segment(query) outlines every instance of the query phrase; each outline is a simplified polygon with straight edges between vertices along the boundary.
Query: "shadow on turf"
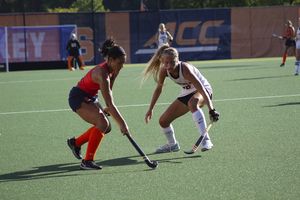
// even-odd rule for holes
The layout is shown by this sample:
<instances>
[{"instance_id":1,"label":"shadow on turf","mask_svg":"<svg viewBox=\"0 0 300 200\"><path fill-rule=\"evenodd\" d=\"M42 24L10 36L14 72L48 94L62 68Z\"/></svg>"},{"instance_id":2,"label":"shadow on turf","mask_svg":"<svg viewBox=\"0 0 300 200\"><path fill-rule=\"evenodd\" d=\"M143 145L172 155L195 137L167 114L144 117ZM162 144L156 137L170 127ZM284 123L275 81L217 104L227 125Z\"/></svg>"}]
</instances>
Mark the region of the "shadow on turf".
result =
<instances>
[{"instance_id":1,"label":"shadow on turf","mask_svg":"<svg viewBox=\"0 0 300 200\"><path fill-rule=\"evenodd\" d=\"M33 169L29 170L14 172L0 175L0 183L3 182L22 181L40 179L59 177L79 176L76 174L70 174L68 173L80 170L78 163L66 163L64 164L50 165L46 166L34 167ZM105 167L123 166L132 165L138 165L136 164L146 165L142 158L139 156L131 156L129 157L124 157L113 159L97 162L96 163ZM179 160L185 159L198 158L202 156L197 155L195 156L189 156L172 158L158 159L158 163L169 163L178 164L183 163ZM156 155L154 153L147 155ZM144 171L152 170L150 168ZM131 159L135 157L137 159ZM155 160L151 160L152 162Z\"/></svg>"},{"instance_id":2,"label":"shadow on turf","mask_svg":"<svg viewBox=\"0 0 300 200\"><path fill-rule=\"evenodd\" d=\"M268 79L273 78L277 78L290 77L295 75L285 75L283 76L271 76L261 77L247 78L238 79L228 80L231 81L242 81L253 80Z\"/></svg>"},{"instance_id":3,"label":"shadow on turf","mask_svg":"<svg viewBox=\"0 0 300 200\"><path fill-rule=\"evenodd\" d=\"M267 107L271 107L284 106L296 105L300 105L300 102L290 102L292 103L287 103L274 105L264 106Z\"/></svg>"},{"instance_id":4,"label":"shadow on turf","mask_svg":"<svg viewBox=\"0 0 300 200\"><path fill-rule=\"evenodd\" d=\"M142 158L139 156L133 156L129 157L125 157L108 160L99 162L96 163L104 167L123 166L129 165L144 164L146 165ZM176 160L178 160L194 158L198 158L202 156L198 155L192 156L179 157L173 158L160 159L156 159L149 157L149 155L159 155L161 154L153 153L151 154L147 154L147 155L151 161L152 162L155 160L159 163L183 163ZM131 159L134 158L137 157L136 159Z\"/></svg>"},{"instance_id":5,"label":"shadow on turf","mask_svg":"<svg viewBox=\"0 0 300 200\"><path fill-rule=\"evenodd\" d=\"M42 179L47 178L60 177L75 176L77 175L67 174L65 173L72 172L79 169L79 167L78 163L66 163L64 164L50 165L46 166L34 167L33 169L29 170L14 172L6 174L1 174L0 177L0 182L23 181L26 180Z\"/></svg>"}]
</instances>

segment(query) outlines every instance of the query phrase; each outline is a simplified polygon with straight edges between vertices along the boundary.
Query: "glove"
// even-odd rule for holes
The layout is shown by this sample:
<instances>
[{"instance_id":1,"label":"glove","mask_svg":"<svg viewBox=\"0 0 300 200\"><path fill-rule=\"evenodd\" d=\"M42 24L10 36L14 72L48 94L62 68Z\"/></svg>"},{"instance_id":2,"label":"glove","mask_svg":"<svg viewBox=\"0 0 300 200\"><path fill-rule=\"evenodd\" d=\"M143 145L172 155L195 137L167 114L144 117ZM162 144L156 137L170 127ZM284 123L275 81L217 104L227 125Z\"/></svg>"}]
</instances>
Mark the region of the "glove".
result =
<instances>
[{"instance_id":1,"label":"glove","mask_svg":"<svg viewBox=\"0 0 300 200\"><path fill-rule=\"evenodd\" d=\"M168 40L171 42L174 40L172 39Z\"/></svg>"},{"instance_id":2,"label":"glove","mask_svg":"<svg viewBox=\"0 0 300 200\"><path fill-rule=\"evenodd\" d=\"M210 110L209 113L213 119L213 120L217 120L218 122L219 118L219 113L214 109L212 110Z\"/></svg>"}]
</instances>

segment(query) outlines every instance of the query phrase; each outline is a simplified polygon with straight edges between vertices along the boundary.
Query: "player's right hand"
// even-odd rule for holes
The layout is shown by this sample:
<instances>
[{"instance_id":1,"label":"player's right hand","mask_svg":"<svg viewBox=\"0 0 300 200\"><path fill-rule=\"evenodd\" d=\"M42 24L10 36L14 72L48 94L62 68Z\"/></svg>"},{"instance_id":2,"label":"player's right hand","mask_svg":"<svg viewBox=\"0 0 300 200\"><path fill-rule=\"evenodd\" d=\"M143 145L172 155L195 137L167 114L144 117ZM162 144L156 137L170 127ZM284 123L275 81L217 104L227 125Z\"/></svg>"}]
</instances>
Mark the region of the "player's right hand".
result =
<instances>
[{"instance_id":1,"label":"player's right hand","mask_svg":"<svg viewBox=\"0 0 300 200\"><path fill-rule=\"evenodd\" d=\"M125 124L123 125L121 125L120 128L121 133L124 135L128 134L128 136L131 136L129 130L128 126Z\"/></svg>"},{"instance_id":2,"label":"player's right hand","mask_svg":"<svg viewBox=\"0 0 300 200\"><path fill-rule=\"evenodd\" d=\"M148 111L145 116L146 125L147 123L148 125L149 120L151 119L153 114L153 110L148 110Z\"/></svg>"}]
</instances>

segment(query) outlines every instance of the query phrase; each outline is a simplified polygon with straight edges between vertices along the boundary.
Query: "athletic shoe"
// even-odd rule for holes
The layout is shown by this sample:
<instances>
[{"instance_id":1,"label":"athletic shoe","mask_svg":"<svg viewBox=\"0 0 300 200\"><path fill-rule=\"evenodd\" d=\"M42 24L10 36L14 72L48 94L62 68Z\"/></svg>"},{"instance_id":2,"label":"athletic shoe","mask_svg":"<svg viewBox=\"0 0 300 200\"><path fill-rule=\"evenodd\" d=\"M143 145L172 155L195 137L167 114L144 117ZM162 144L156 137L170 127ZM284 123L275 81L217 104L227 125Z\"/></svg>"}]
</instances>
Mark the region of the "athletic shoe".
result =
<instances>
[{"instance_id":1,"label":"athletic shoe","mask_svg":"<svg viewBox=\"0 0 300 200\"><path fill-rule=\"evenodd\" d=\"M283 63L279 66L281 67L285 67L285 64Z\"/></svg>"},{"instance_id":2,"label":"athletic shoe","mask_svg":"<svg viewBox=\"0 0 300 200\"><path fill-rule=\"evenodd\" d=\"M203 140L201 149L202 153L204 151L210 150L213 146L212 142L210 141L212 140L207 139L209 140Z\"/></svg>"},{"instance_id":3,"label":"athletic shoe","mask_svg":"<svg viewBox=\"0 0 300 200\"><path fill-rule=\"evenodd\" d=\"M81 152L81 147L77 147L75 143L75 139L76 140L74 136L73 138L69 138L68 141L67 139L68 145L72 151L74 155L77 159L82 159Z\"/></svg>"},{"instance_id":4,"label":"athletic shoe","mask_svg":"<svg viewBox=\"0 0 300 200\"><path fill-rule=\"evenodd\" d=\"M85 161L84 160L83 158L80 166L81 169L88 170L95 170L102 169L102 166L100 166L96 164L95 163L93 160L89 160Z\"/></svg>"},{"instance_id":5,"label":"athletic shoe","mask_svg":"<svg viewBox=\"0 0 300 200\"><path fill-rule=\"evenodd\" d=\"M163 153L172 152L176 152L180 150L180 147L178 141L176 144L172 146L167 143L167 144L160 147L161 148L156 149L156 153Z\"/></svg>"},{"instance_id":6,"label":"athletic shoe","mask_svg":"<svg viewBox=\"0 0 300 200\"><path fill-rule=\"evenodd\" d=\"M81 68L80 66L80 70L84 70L86 68L82 66Z\"/></svg>"},{"instance_id":7,"label":"athletic shoe","mask_svg":"<svg viewBox=\"0 0 300 200\"><path fill-rule=\"evenodd\" d=\"M298 73L295 73L295 75L298 75Z\"/></svg>"}]
</instances>

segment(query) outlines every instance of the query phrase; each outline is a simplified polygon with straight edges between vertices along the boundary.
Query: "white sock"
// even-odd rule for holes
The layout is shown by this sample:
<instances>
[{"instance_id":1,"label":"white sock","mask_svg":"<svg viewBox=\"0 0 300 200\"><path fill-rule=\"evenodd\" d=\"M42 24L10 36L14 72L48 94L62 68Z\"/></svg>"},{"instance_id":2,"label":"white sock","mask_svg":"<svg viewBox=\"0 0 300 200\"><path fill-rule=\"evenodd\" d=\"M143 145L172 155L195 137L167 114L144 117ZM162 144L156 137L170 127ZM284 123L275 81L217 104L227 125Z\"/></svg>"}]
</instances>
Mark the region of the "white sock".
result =
<instances>
[{"instance_id":1,"label":"white sock","mask_svg":"<svg viewBox=\"0 0 300 200\"><path fill-rule=\"evenodd\" d=\"M295 64L295 73L298 74L299 74L299 65L300 61L297 61L296 59Z\"/></svg>"},{"instance_id":2,"label":"white sock","mask_svg":"<svg viewBox=\"0 0 300 200\"><path fill-rule=\"evenodd\" d=\"M206 128L207 127L205 117L203 112L202 109L200 109L198 110L193 113L192 112L193 119L200 133L200 135L203 135ZM207 133L204 139L207 140L211 139L210 138L208 133Z\"/></svg>"},{"instance_id":3,"label":"white sock","mask_svg":"<svg viewBox=\"0 0 300 200\"><path fill-rule=\"evenodd\" d=\"M177 142L175 137L174 130L172 124L170 124L170 126L165 128L161 127L161 129L165 136L167 140L168 144L173 145L175 145Z\"/></svg>"}]
</instances>

